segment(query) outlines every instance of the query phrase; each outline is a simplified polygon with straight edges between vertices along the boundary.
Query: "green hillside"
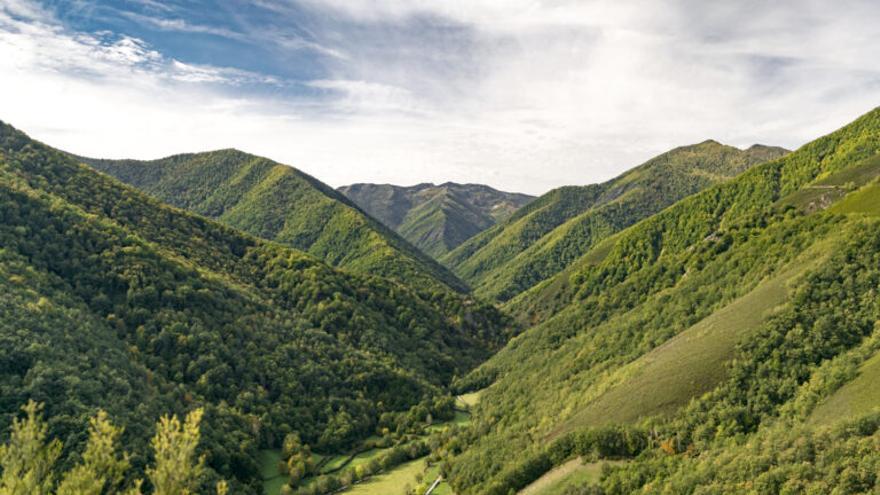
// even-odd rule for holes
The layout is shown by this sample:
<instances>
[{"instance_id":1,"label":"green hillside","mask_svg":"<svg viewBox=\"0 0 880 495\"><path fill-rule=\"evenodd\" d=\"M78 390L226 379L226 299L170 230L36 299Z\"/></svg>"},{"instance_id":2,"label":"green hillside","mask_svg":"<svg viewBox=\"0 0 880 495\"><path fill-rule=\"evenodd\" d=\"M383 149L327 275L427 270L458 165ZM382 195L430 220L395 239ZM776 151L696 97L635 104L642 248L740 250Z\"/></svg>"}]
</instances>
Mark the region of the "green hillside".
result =
<instances>
[{"instance_id":1,"label":"green hillside","mask_svg":"<svg viewBox=\"0 0 880 495\"><path fill-rule=\"evenodd\" d=\"M447 457L449 481L458 494L503 494L523 488L547 471L573 457L634 459L611 469L599 482L602 491L581 491L573 493L695 493L781 493L782 484L793 479L817 493L841 480L841 471L858 462L842 453L876 446L877 422L867 418L855 429L824 432L803 424L817 404L840 411L849 406L855 419L872 412L873 400L861 393L856 376L871 380L873 361L854 371L877 351L870 345L880 313L876 287L880 280L880 218L873 216L874 178L880 176L880 108L831 135L819 139L786 156L755 167L732 180L712 186L608 238L562 272L514 300L526 316L541 313L540 323L512 340L504 349L457 384L461 391L486 387L475 410L475 426L462 447ZM787 451L807 455L790 431L815 439L822 459L801 472ZM763 464L746 467L757 445L764 445ZM846 396L862 397L867 404L851 407ZM876 450L864 460L866 467L880 462ZM775 485L736 485L756 478ZM822 200L799 201L818 190ZM741 469L713 470L716 462ZM796 424L796 429L776 425L782 420ZM867 481L854 472L853 484Z\"/></svg>"},{"instance_id":2,"label":"green hillside","mask_svg":"<svg viewBox=\"0 0 880 495\"><path fill-rule=\"evenodd\" d=\"M355 184L338 188L342 193L369 214L397 232L414 245L437 259L475 235L508 218L517 210L535 198L524 194L503 192L484 185L474 184L458 184L450 182L438 185L424 184L408 187L385 184Z\"/></svg>"},{"instance_id":3,"label":"green hillside","mask_svg":"<svg viewBox=\"0 0 880 495\"><path fill-rule=\"evenodd\" d=\"M202 448L209 467L205 488L221 477L232 480L232 493L256 493L263 487L300 494L403 493L403 485L426 487L439 478L443 492L466 495L550 494L873 493L880 487L880 397L875 388L880 369L880 107L843 128L776 159L755 165L742 151L709 142L674 150L618 179L616 197L606 184L559 189L517 210L496 237L479 234L450 254L476 243L514 253L529 234L535 240L510 258L535 267L535 280L494 296L509 299L503 308L529 327L511 339L510 316L465 294L450 291L430 274L395 271L388 277L330 266L318 257L163 203L0 124L0 425L0 439L27 400L44 402L51 435L65 441L60 470L78 462L89 418L101 407L126 431L123 440L137 474L150 462L148 442L159 414L205 408ZM209 215L253 226L272 224L253 198ZM648 176L665 195L700 188L652 213ZM547 270L536 253L563 259L556 247L570 241L571 257ZM241 197L276 191L263 177ZM624 210L632 222L605 223ZM339 233L320 231L323 247ZM487 277L477 289L490 295L492 288ZM134 162L131 171L159 173ZM605 226L575 235L584 224ZM375 223L343 199L341 205ZM294 477L299 488L281 488ZM704 156L729 156L708 163Z\"/></svg>"},{"instance_id":4,"label":"green hillside","mask_svg":"<svg viewBox=\"0 0 880 495\"><path fill-rule=\"evenodd\" d=\"M467 287L450 272L380 223L369 217L341 194L312 177L293 168L256 156L231 149L204 153L178 155L153 161L81 159L87 163L169 204L212 218L256 236L280 242L312 254L335 266L356 272L381 275L411 284L446 285L458 291L466 291Z\"/></svg>"},{"instance_id":5,"label":"green hillside","mask_svg":"<svg viewBox=\"0 0 880 495\"><path fill-rule=\"evenodd\" d=\"M257 457L259 448L278 447L286 434L294 431L317 451L345 449L376 432L380 419L393 430L402 416L383 414L416 406L431 409L449 381L478 364L505 341L504 319L495 309L440 287L423 286L417 291L389 279L337 270L308 254L245 234L203 217L170 207L0 123L0 342L0 436L5 436L21 405L30 399L45 403L51 436L64 440L63 467L69 467L85 441L87 419L102 407L116 424L125 427L124 442L136 469L143 469L154 424L160 414L206 408L202 447L212 474L232 480L232 493L257 493L261 484Z\"/></svg>"},{"instance_id":6,"label":"green hillside","mask_svg":"<svg viewBox=\"0 0 880 495\"><path fill-rule=\"evenodd\" d=\"M475 237L441 259L481 295L505 301L561 271L605 238L663 209L684 197L731 178L754 165L783 155L787 150L757 145L743 151L711 140L696 145L681 147L660 155L608 182L581 187L567 187L551 191L518 212L507 221Z\"/></svg>"}]
</instances>

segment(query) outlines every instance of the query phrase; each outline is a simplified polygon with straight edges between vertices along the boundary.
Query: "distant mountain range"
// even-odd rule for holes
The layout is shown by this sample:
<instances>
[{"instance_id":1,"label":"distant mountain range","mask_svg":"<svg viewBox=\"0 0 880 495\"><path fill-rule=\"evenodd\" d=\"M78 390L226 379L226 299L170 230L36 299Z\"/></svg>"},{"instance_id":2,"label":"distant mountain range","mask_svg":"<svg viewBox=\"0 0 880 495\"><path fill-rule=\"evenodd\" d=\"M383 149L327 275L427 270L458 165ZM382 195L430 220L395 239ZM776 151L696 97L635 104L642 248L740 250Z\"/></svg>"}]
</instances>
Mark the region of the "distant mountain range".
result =
<instances>
[{"instance_id":1,"label":"distant mountain range","mask_svg":"<svg viewBox=\"0 0 880 495\"><path fill-rule=\"evenodd\" d=\"M228 150L178 155L151 161L123 160L106 160L77 157L82 161L131 185L169 204L212 218L256 236L277 241L312 254L334 266L362 273L381 275L409 283L433 285L440 283L458 291L467 291L466 285L440 264L411 245L391 230L364 213L343 195L316 179L294 168L236 150Z\"/></svg>"},{"instance_id":2,"label":"distant mountain range","mask_svg":"<svg viewBox=\"0 0 880 495\"><path fill-rule=\"evenodd\" d=\"M655 213L689 195L734 177L753 165L782 156L788 152L782 148L756 145L744 150L709 140L695 145L680 147L660 155L604 183L584 186L568 186L550 191L515 213L507 220L475 236L440 259L475 289L478 295L505 301L560 271L610 235Z\"/></svg>"},{"instance_id":3,"label":"distant mountain range","mask_svg":"<svg viewBox=\"0 0 880 495\"><path fill-rule=\"evenodd\" d=\"M460 184L449 182L438 185L427 183L410 186L360 183L341 187L338 190L372 216L395 231L424 252L436 258L441 256L480 232L508 218L517 210L535 198L529 195L499 191L488 186L477 184Z\"/></svg>"}]
</instances>

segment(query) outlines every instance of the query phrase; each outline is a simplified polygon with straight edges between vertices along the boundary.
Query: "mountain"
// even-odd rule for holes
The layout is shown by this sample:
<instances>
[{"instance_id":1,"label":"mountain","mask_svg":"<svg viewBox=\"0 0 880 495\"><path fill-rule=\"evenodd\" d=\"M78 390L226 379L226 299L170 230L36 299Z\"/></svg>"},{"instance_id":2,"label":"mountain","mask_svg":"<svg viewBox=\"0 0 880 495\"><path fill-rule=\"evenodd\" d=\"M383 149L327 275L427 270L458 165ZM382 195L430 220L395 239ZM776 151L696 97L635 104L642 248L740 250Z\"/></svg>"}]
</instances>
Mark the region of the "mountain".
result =
<instances>
[{"instance_id":1,"label":"mountain","mask_svg":"<svg viewBox=\"0 0 880 495\"><path fill-rule=\"evenodd\" d=\"M514 212L535 198L524 194L503 192L484 185L474 184L459 184L449 182L438 185L424 183L409 187L384 184L354 184L337 189L369 214L402 236L424 252L436 258L445 254L480 232L510 217Z\"/></svg>"},{"instance_id":2,"label":"mountain","mask_svg":"<svg viewBox=\"0 0 880 495\"><path fill-rule=\"evenodd\" d=\"M277 241L317 256L334 266L361 273L377 274L410 284L445 285L457 291L467 291L467 286L441 265L415 248L384 225L368 216L341 194L314 178L291 167L232 149L203 153L178 155L152 161L80 159L96 169L111 175L167 203L211 218L256 236Z\"/></svg>"},{"instance_id":3,"label":"mountain","mask_svg":"<svg viewBox=\"0 0 880 495\"><path fill-rule=\"evenodd\" d=\"M100 407L126 432L122 442L133 455L132 465L143 470L149 450L147 443L158 415L205 408L201 448L211 472L232 481L232 493L256 493L262 489L256 450L279 446L287 433L295 432L316 450L346 450L375 432L380 419L393 430L398 417L387 413L442 407L445 385L483 360L505 341L505 318L494 309L436 284L415 289L386 278L335 269L305 252L246 234L209 219L164 204L0 122L0 398L0 432L5 435L22 405L31 399L45 404L51 436L64 440L63 467L70 468L82 449L88 420Z\"/></svg>"},{"instance_id":4,"label":"mountain","mask_svg":"<svg viewBox=\"0 0 880 495\"><path fill-rule=\"evenodd\" d=\"M784 155L787 151L781 148L758 145L742 150L710 140L699 144L673 149L605 183L560 188L547 193L515 213L511 218L475 236L440 259L475 289L477 294L502 301L506 301L560 271L607 237L665 208L680 199L715 184L728 180L754 165Z\"/></svg>"},{"instance_id":5,"label":"mountain","mask_svg":"<svg viewBox=\"0 0 880 495\"><path fill-rule=\"evenodd\" d=\"M581 478L568 493L797 493L872 492L879 483L871 470L880 465L877 442L880 437L880 396L868 385L880 377L880 297L880 107L830 135L818 139L785 156L750 168L735 178L716 184L604 239L561 272L519 296L509 307L538 321L458 384L460 391L482 389L473 428L445 458L447 478L459 495L514 493L563 463ZM565 464L579 457L589 464ZM616 459L601 470L601 459ZM587 478L589 470L603 474Z\"/></svg>"}]
</instances>

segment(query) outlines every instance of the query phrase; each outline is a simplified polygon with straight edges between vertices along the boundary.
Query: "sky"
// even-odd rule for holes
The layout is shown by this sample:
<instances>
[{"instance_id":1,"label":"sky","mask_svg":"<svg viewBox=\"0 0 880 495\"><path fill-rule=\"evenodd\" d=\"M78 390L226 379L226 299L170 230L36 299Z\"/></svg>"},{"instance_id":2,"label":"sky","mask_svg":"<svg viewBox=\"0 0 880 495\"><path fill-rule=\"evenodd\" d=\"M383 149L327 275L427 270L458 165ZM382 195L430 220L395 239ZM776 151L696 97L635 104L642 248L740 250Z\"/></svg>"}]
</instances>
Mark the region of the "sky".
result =
<instances>
[{"instance_id":1,"label":"sky","mask_svg":"<svg viewBox=\"0 0 880 495\"><path fill-rule=\"evenodd\" d=\"M742 148L759 143L795 148L880 105L880 6L876 0L680 0L661 1L594 0L172 0L0 0L0 119L53 146L89 157L150 159L180 153L233 147L297 167L335 187L357 182L408 184L450 181L484 183L500 189L538 194L557 186L601 182L674 147L713 139Z\"/></svg>"}]
</instances>

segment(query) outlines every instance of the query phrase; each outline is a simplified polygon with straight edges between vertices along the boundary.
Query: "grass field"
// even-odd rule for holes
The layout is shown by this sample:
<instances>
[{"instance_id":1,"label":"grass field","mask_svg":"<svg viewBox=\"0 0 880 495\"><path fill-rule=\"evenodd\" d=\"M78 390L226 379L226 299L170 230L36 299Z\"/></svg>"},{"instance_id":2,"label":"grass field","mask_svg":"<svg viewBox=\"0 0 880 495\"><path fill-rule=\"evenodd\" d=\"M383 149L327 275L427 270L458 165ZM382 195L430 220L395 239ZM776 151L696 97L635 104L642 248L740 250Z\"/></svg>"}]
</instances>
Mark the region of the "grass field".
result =
<instances>
[{"instance_id":1,"label":"grass field","mask_svg":"<svg viewBox=\"0 0 880 495\"><path fill-rule=\"evenodd\" d=\"M332 472L344 466L350 457L350 455L346 454L341 454L337 455L333 455L321 468L320 473L327 473Z\"/></svg>"},{"instance_id":2,"label":"grass field","mask_svg":"<svg viewBox=\"0 0 880 495\"><path fill-rule=\"evenodd\" d=\"M808 421L812 424L827 425L843 420L851 419L870 412L880 407L880 367L880 354L877 354L867 361L860 367L858 376L838 390L825 401L815 409Z\"/></svg>"},{"instance_id":3,"label":"grass field","mask_svg":"<svg viewBox=\"0 0 880 495\"><path fill-rule=\"evenodd\" d=\"M423 458L401 465L383 474L370 479L378 481L382 479L396 480L407 479L400 485L401 490L390 492L359 492L362 487L371 486L372 481L366 481L353 487L344 493L387 493L391 495L402 492L402 487L406 484L413 486L417 485L415 480L416 474L424 472L426 465ZM260 454L261 475L264 481L264 495L277 495L286 481L286 477L280 475L277 467L281 457L280 450L262 450ZM326 461L321 468L320 472L324 474L336 471L342 467L354 467L368 462L372 459L381 456L387 449L374 448L357 454L352 458L350 454L341 454L330 456L329 460L317 454L313 454L313 460L317 464L322 460ZM449 421L435 424L426 429L430 433L441 431L453 425L464 426L470 422L470 414L457 410L453 419ZM458 397L464 406L478 403L480 391ZM437 495L452 495L451 488L445 483L441 483L433 493ZM437 473L436 467L432 467L428 472L424 473L425 479L436 479ZM421 461L421 470L414 470L413 464ZM388 483L379 485L384 489L388 489ZM304 481L307 485L314 478L310 478Z\"/></svg>"},{"instance_id":4,"label":"grass field","mask_svg":"<svg viewBox=\"0 0 880 495\"><path fill-rule=\"evenodd\" d=\"M751 291L635 361L611 374L596 386L596 398L551 433L550 438L581 427L613 423L626 423L650 416L671 413L692 399L714 388L725 377L726 369L722 364L733 357L736 344L756 330L775 307L785 302L790 282L822 259L821 252L828 252L828 246L815 246L799 257L772 278L761 283Z\"/></svg>"},{"instance_id":5,"label":"grass field","mask_svg":"<svg viewBox=\"0 0 880 495\"><path fill-rule=\"evenodd\" d=\"M849 194L842 200L832 206L830 210L836 213L849 214L863 214L871 216L880 216L880 184L874 182L856 191Z\"/></svg>"},{"instance_id":6,"label":"grass field","mask_svg":"<svg viewBox=\"0 0 880 495\"><path fill-rule=\"evenodd\" d=\"M259 452L258 460L260 467L260 472L261 476L264 481L263 486L264 494L269 495L277 495L287 481L287 477L281 474L278 470L278 464L281 459L281 451L277 449L266 449ZM316 464L320 463L324 457L319 454L312 453L312 461Z\"/></svg>"},{"instance_id":7,"label":"grass field","mask_svg":"<svg viewBox=\"0 0 880 495\"><path fill-rule=\"evenodd\" d=\"M568 486L580 486L599 482L604 464L615 464L620 461L602 461L583 464L582 458L576 458L548 472L519 492L518 495L561 495Z\"/></svg>"},{"instance_id":8,"label":"grass field","mask_svg":"<svg viewBox=\"0 0 880 495\"><path fill-rule=\"evenodd\" d=\"M278 464L281 459L281 455L280 450L267 450L260 451L258 459L259 460L261 477L264 481L264 493L268 495L278 494L283 486L287 481L287 477L283 476L278 470Z\"/></svg>"},{"instance_id":9,"label":"grass field","mask_svg":"<svg viewBox=\"0 0 880 495\"><path fill-rule=\"evenodd\" d=\"M470 423L471 418L469 413L456 410L453 419L447 422L437 423L427 427L426 429L429 434L438 432L448 428L454 425L463 427Z\"/></svg>"},{"instance_id":10,"label":"grass field","mask_svg":"<svg viewBox=\"0 0 880 495\"><path fill-rule=\"evenodd\" d=\"M482 390L481 390L461 395L457 397L457 402L466 407L472 407L478 404Z\"/></svg>"},{"instance_id":11,"label":"grass field","mask_svg":"<svg viewBox=\"0 0 880 495\"><path fill-rule=\"evenodd\" d=\"M816 211L833 204L831 210L840 213L851 213L855 212L875 214L880 211L880 201L872 200L876 195L878 191L872 191L864 194L852 193L846 194L854 187L863 187L880 175L880 156L875 156L862 161L860 164L822 178L810 186L805 187L779 200L777 204L789 204L806 211ZM862 191L873 187L869 186Z\"/></svg>"},{"instance_id":12,"label":"grass field","mask_svg":"<svg viewBox=\"0 0 880 495\"><path fill-rule=\"evenodd\" d=\"M431 495L454 495L452 490L449 484L445 481L441 481L431 493ZM424 479L432 482L437 479L440 471L438 464L433 466L428 467L424 475Z\"/></svg>"},{"instance_id":13,"label":"grass field","mask_svg":"<svg viewBox=\"0 0 880 495\"><path fill-rule=\"evenodd\" d=\"M386 449L382 449L374 448L361 453L355 456L347 466L354 467L368 463L371 459L378 458Z\"/></svg>"},{"instance_id":14,"label":"grass field","mask_svg":"<svg viewBox=\"0 0 880 495\"><path fill-rule=\"evenodd\" d=\"M828 185L843 186L848 183L852 183L858 186L864 185L880 175L880 154L863 160L858 164L853 166L851 165L844 170L828 175L815 182L815 185L819 186Z\"/></svg>"},{"instance_id":15,"label":"grass field","mask_svg":"<svg viewBox=\"0 0 880 495\"><path fill-rule=\"evenodd\" d=\"M426 467L426 460L422 458L402 464L389 472L372 477L366 481L359 483L343 493L354 495L402 495L406 486L414 487L416 484L415 479L418 474L424 472Z\"/></svg>"}]
</instances>

